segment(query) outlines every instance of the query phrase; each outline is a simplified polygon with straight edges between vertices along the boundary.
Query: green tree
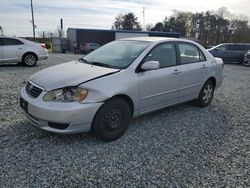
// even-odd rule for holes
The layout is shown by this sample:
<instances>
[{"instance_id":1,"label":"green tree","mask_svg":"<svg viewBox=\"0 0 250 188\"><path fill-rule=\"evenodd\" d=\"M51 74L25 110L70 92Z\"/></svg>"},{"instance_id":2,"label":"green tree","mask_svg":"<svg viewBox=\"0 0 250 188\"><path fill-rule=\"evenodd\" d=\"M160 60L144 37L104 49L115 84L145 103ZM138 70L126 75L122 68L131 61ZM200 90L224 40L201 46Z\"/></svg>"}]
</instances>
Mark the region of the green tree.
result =
<instances>
[{"instance_id":1,"label":"green tree","mask_svg":"<svg viewBox=\"0 0 250 188\"><path fill-rule=\"evenodd\" d=\"M230 38L230 41L233 42L239 42L243 43L246 42L250 42L250 27L248 25L248 21L234 20L232 22L232 27L233 29L232 34Z\"/></svg>"},{"instance_id":2,"label":"green tree","mask_svg":"<svg viewBox=\"0 0 250 188\"><path fill-rule=\"evenodd\" d=\"M164 29L163 23L159 22L155 24L155 26L151 28L151 31L155 31L162 32Z\"/></svg>"},{"instance_id":3,"label":"green tree","mask_svg":"<svg viewBox=\"0 0 250 188\"><path fill-rule=\"evenodd\" d=\"M166 17L162 22L158 22L153 26L148 24L147 31L170 32L179 32L182 36L198 38L204 46L216 45L220 43L231 42L250 42L250 27L248 21L243 17L237 17L229 12L224 6L216 11L197 12L195 13L190 12L186 12L174 10L172 16ZM117 29L142 30L137 19L133 13L129 13L124 15L120 14L116 17L115 21L112 27L115 29Z\"/></svg>"},{"instance_id":4,"label":"green tree","mask_svg":"<svg viewBox=\"0 0 250 188\"><path fill-rule=\"evenodd\" d=\"M118 14L112 26L112 29L119 30L137 30L141 31L142 29L142 28L139 22L137 17L133 14L135 13L129 12L131 13L123 14Z\"/></svg>"}]
</instances>

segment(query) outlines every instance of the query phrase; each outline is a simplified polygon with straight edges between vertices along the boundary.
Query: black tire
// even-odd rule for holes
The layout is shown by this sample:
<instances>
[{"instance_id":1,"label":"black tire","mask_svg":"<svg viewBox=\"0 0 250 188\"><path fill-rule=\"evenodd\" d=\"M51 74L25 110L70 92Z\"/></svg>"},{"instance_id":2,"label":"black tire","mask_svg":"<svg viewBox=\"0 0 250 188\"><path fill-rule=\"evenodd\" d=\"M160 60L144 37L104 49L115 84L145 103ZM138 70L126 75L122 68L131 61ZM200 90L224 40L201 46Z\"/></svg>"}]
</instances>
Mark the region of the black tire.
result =
<instances>
[{"instance_id":1,"label":"black tire","mask_svg":"<svg viewBox=\"0 0 250 188\"><path fill-rule=\"evenodd\" d=\"M203 86L199 94L198 100L197 98L195 102L196 106L200 107L204 107L208 106L211 102L213 98L215 86L212 80L207 80Z\"/></svg>"},{"instance_id":2,"label":"black tire","mask_svg":"<svg viewBox=\"0 0 250 188\"><path fill-rule=\"evenodd\" d=\"M96 114L92 123L92 131L94 134L98 139L102 139L106 141L112 141L117 139L123 135L127 129L128 128L131 117L131 110L129 104L124 100L120 98L114 98L110 100L109 100L100 108Z\"/></svg>"},{"instance_id":3,"label":"black tire","mask_svg":"<svg viewBox=\"0 0 250 188\"><path fill-rule=\"evenodd\" d=\"M249 67L250 65L250 61L244 61L241 63L245 66L248 66Z\"/></svg>"},{"instance_id":4,"label":"black tire","mask_svg":"<svg viewBox=\"0 0 250 188\"><path fill-rule=\"evenodd\" d=\"M22 59L23 64L26 66L31 67L36 65L37 61L37 56L33 53L28 53L24 54L24 55Z\"/></svg>"}]
</instances>

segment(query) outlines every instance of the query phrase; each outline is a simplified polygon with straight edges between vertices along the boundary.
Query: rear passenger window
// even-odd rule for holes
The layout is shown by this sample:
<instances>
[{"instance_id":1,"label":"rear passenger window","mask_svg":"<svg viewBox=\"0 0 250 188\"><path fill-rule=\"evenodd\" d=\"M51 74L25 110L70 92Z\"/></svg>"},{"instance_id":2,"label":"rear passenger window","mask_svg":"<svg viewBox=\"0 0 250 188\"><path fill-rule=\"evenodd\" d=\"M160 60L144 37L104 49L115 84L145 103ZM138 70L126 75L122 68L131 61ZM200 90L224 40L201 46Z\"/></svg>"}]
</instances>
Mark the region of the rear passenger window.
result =
<instances>
[{"instance_id":1,"label":"rear passenger window","mask_svg":"<svg viewBox=\"0 0 250 188\"><path fill-rule=\"evenodd\" d=\"M246 45L246 49L247 51L250 50L250 45Z\"/></svg>"},{"instance_id":2,"label":"rear passenger window","mask_svg":"<svg viewBox=\"0 0 250 188\"><path fill-rule=\"evenodd\" d=\"M16 39L7 38L3 38L3 44L6 45L19 45L24 44L22 42Z\"/></svg>"},{"instance_id":3,"label":"rear passenger window","mask_svg":"<svg viewBox=\"0 0 250 188\"><path fill-rule=\"evenodd\" d=\"M180 56L181 64L186 64L199 62L204 61L206 61L206 59L203 53L195 46L191 44L185 43L182 43L178 44L178 45L180 53Z\"/></svg>"},{"instance_id":4,"label":"rear passenger window","mask_svg":"<svg viewBox=\"0 0 250 188\"><path fill-rule=\"evenodd\" d=\"M243 45L229 45L229 50L232 51L245 51L245 46Z\"/></svg>"},{"instance_id":5,"label":"rear passenger window","mask_svg":"<svg viewBox=\"0 0 250 188\"><path fill-rule=\"evenodd\" d=\"M144 60L144 62L149 61L158 61L160 65L160 68L163 68L173 66L177 64L176 61L176 54L175 45L171 43L165 43L157 46L148 54Z\"/></svg>"}]
</instances>

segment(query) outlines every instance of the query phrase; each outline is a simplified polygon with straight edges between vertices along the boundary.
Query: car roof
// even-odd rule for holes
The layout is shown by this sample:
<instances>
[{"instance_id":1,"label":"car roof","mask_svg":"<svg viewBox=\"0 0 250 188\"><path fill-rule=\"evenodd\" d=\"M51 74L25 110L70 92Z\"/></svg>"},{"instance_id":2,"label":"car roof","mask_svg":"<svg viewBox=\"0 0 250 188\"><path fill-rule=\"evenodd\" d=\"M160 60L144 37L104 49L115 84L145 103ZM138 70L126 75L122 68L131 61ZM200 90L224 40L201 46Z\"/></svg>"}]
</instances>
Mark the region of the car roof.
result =
<instances>
[{"instance_id":1,"label":"car roof","mask_svg":"<svg viewBox=\"0 0 250 188\"><path fill-rule=\"evenodd\" d=\"M4 38L15 39L22 41L24 43L28 44L28 43L32 44L37 43L23 38L15 37L2 35L1 37L0 35L0 38Z\"/></svg>"},{"instance_id":2,"label":"car roof","mask_svg":"<svg viewBox=\"0 0 250 188\"><path fill-rule=\"evenodd\" d=\"M10 38L15 39L19 39L21 38L9 36L1 35L0 38Z\"/></svg>"},{"instance_id":3,"label":"car roof","mask_svg":"<svg viewBox=\"0 0 250 188\"><path fill-rule=\"evenodd\" d=\"M222 44L218 44L217 46L222 45L250 45L250 43L220 43Z\"/></svg>"},{"instance_id":4,"label":"car roof","mask_svg":"<svg viewBox=\"0 0 250 188\"><path fill-rule=\"evenodd\" d=\"M163 41L161 42L167 41L165 42L169 41L173 41L188 42L193 42L190 40L177 38L165 37L134 37L130 38L124 38L119 40L123 40L138 41L153 42L158 42Z\"/></svg>"}]
</instances>

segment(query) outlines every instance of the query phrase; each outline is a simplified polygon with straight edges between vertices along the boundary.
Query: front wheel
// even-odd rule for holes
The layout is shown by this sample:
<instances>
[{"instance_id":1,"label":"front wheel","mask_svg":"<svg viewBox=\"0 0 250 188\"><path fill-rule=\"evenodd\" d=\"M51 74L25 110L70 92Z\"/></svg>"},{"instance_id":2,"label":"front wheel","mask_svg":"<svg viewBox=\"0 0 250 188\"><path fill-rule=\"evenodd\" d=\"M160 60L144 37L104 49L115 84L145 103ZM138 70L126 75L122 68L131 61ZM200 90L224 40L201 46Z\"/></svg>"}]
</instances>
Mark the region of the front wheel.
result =
<instances>
[{"instance_id":1,"label":"front wheel","mask_svg":"<svg viewBox=\"0 0 250 188\"><path fill-rule=\"evenodd\" d=\"M196 101L196 105L199 107L204 107L208 106L211 102L213 97L215 87L213 82L211 80L207 80L209 81L206 81L201 90L198 98Z\"/></svg>"},{"instance_id":2,"label":"front wheel","mask_svg":"<svg viewBox=\"0 0 250 188\"><path fill-rule=\"evenodd\" d=\"M23 58L23 62L26 66L31 67L31 66L35 66L37 62L37 58L35 54L32 53L28 53L24 55Z\"/></svg>"},{"instance_id":3,"label":"front wheel","mask_svg":"<svg viewBox=\"0 0 250 188\"><path fill-rule=\"evenodd\" d=\"M250 66L250 61L244 61L241 63L245 66Z\"/></svg>"},{"instance_id":4,"label":"front wheel","mask_svg":"<svg viewBox=\"0 0 250 188\"><path fill-rule=\"evenodd\" d=\"M130 107L126 101L122 99L118 98L115 98L108 101L100 108L96 114L92 123L92 131L97 138L100 138L107 141L112 141L117 139L122 136L127 129L128 128L131 117L131 111Z\"/></svg>"}]
</instances>

